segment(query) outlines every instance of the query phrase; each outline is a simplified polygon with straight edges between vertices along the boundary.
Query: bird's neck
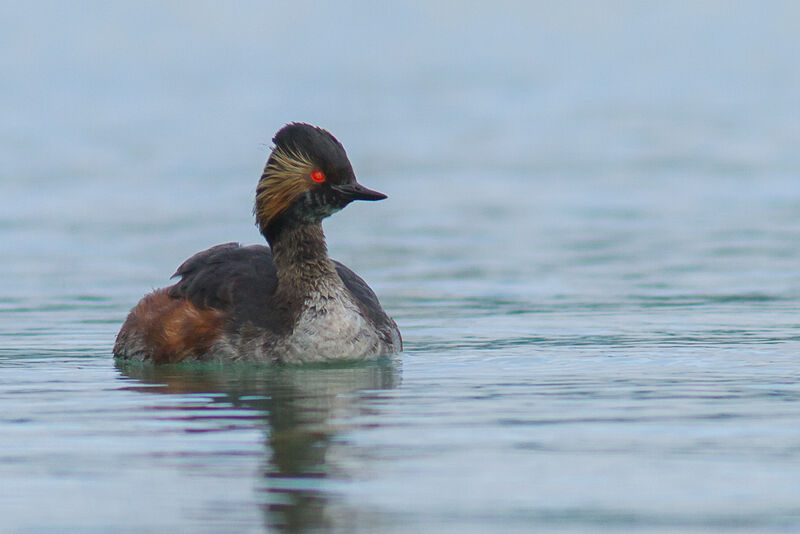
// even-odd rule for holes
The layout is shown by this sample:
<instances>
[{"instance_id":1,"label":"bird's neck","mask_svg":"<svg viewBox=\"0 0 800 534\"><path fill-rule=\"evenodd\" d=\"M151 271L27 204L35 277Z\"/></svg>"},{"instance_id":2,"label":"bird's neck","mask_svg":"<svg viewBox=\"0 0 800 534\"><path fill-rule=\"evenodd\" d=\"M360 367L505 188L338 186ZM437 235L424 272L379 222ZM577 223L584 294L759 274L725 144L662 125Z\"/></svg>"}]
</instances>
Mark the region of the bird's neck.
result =
<instances>
[{"instance_id":1,"label":"bird's neck","mask_svg":"<svg viewBox=\"0 0 800 534\"><path fill-rule=\"evenodd\" d=\"M286 290L298 290L304 292L317 287L319 283L337 276L333 263L328 256L326 244L321 222L302 224L290 227L284 227L276 239L270 241L276 267L280 288Z\"/></svg>"}]
</instances>

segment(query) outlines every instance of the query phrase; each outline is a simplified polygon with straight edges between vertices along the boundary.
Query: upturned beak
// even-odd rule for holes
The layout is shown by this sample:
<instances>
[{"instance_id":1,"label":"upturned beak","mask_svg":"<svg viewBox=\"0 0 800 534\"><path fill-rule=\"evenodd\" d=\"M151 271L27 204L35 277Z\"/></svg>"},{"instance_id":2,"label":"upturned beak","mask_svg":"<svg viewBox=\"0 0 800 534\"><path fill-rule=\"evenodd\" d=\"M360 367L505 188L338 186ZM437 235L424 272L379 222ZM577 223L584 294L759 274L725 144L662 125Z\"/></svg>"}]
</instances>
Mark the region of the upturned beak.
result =
<instances>
[{"instance_id":1,"label":"upturned beak","mask_svg":"<svg viewBox=\"0 0 800 534\"><path fill-rule=\"evenodd\" d=\"M373 201L381 200L387 198L387 195L367 188L356 182L352 183L339 185L333 185L330 187L339 193L348 201L360 200Z\"/></svg>"}]
</instances>

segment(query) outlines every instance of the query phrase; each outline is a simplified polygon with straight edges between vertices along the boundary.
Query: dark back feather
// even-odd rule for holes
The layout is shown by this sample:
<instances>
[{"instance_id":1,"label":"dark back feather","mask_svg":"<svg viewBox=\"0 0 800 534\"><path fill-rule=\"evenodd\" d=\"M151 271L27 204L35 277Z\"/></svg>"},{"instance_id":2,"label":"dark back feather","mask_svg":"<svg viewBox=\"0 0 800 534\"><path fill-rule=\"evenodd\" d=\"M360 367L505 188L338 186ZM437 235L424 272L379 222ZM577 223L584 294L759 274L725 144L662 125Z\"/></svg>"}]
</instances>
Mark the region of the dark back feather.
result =
<instances>
[{"instance_id":1,"label":"dark back feather","mask_svg":"<svg viewBox=\"0 0 800 534\"><path fill-rule=\"evenodd\" d=\"M237 243L227 243L215 246L192 256L179 267L173 277L180 276L180 280L168 289L168 294L174 298L186 298L200 308L212 308L225 311L238 324L249 322L255 326L266 327L277 331L292 325L283 324L289 319L277 310L273 297L278 285L277 271L271 250L263 245L242 246ZM346 287L357 300L363 313L376 327L381 328L394 323L383 310L376 295L363 279L339 262L334 261L336 271Z\"/></svg>"},{"instance_id":2,"label":"dark back feather","mask_svg":"<svg viewBox=\"0 0 800 534\"><path fill-rule=\"evenodd\" d=\"M271 251L268 247L261 245L242 246L237 243L227 243L215 246L192 256L179 267L173 277L180 276L180 280L169 288L169 295L175 298L187 298L199 307L220 309L227 312L236 321L250 322L259 326L273 325L277 318L271 305L271 299L277 287L277 274Z\"/></svg>"}]
</instances>

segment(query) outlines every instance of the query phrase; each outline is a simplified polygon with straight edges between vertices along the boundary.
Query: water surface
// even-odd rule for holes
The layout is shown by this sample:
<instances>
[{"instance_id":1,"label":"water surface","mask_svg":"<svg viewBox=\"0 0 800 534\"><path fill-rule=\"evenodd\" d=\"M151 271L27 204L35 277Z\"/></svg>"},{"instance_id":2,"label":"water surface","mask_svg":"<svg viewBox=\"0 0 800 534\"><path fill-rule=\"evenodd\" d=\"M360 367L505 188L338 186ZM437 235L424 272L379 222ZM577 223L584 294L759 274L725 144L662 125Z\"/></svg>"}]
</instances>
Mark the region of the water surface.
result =
<instances>
[{"instance_id":1,"label":"water surface","mask_svg":"<svg viewBox=\"0 0 800 534\"><path fill-rule=\"evenodd\" d=\"M0 141L0 530L12 532L264 532L519 532L542 531L791 532L800 529L800 204L798 8L791 2L656 6L618 0L604 7L507 2L494 6L401 3L388 10L359 2L336 7L243 3L222 12L210 4L96 5L80 10L49 4L3 8ZM403 331L407 350L398 357L371 364L272 368L256 366L119 366L110 358L114 337L129 308L148 290L162 286L186 256L219 242L259 242L249 210L273 131L292 119L322 124L345 143L361 183L388 193L388 201L351 206L325 223L331 254L367 279Z\"/></svg>"}]
</instances>

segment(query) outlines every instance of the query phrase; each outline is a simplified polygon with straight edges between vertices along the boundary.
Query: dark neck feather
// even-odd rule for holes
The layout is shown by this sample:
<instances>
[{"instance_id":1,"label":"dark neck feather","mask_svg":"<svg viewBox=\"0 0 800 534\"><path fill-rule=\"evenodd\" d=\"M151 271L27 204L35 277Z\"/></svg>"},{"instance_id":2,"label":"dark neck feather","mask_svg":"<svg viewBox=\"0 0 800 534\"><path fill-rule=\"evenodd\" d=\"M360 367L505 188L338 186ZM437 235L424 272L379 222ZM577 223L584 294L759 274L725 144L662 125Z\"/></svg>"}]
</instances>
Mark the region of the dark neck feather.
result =
<instances>
[{"instance_id":1,"label":"dark neck feather","mask_svg":"<svg viewBox=\"0 0 800 534\"><path fill-rule=\"evenodd\" d=\"M304 289L316 287L318 282L331 276L336 276L335 268L328 256L326 243L321 223L317 222L290 226L286 225L281 230L270 242L276 266L279 283L279 287L284 288Z\"/></svg>"}]
</instances>

